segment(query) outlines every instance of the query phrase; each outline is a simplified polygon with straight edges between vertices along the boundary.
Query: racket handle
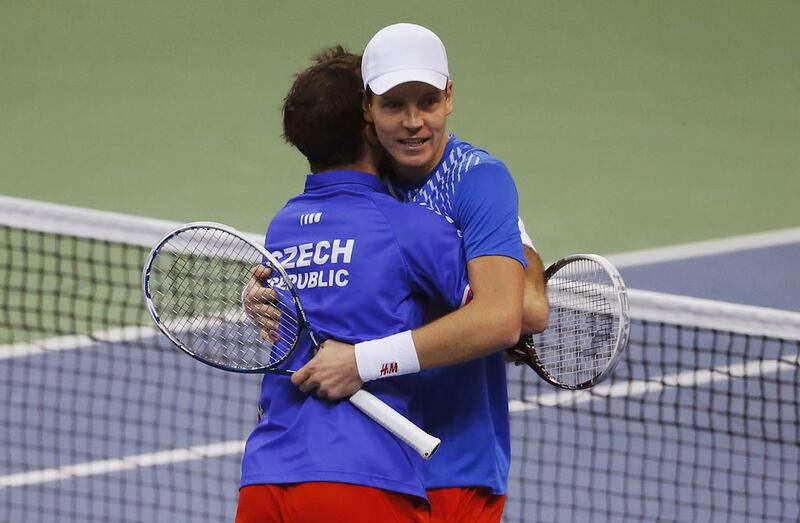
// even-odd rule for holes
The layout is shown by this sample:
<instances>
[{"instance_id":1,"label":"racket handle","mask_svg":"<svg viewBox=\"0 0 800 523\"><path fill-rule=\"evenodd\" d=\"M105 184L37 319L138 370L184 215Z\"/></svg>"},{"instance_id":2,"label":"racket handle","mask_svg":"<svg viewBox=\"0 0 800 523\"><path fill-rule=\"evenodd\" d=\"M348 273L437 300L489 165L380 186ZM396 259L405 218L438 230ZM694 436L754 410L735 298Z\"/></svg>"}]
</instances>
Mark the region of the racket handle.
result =
<instances>
[{"instance_id":1,"label":"racket handle","mask_svg":"<svg viewBox=\"0 0 800 523\"><path fill-rule=\"evenodd\" d=\"M380 399L362 388L349 398L350 402L365 414L381 425L394 435L409 445L426 460L431 458L441 444L441 440L429 434L400 414Z\"/></svg>"}]
</instances>

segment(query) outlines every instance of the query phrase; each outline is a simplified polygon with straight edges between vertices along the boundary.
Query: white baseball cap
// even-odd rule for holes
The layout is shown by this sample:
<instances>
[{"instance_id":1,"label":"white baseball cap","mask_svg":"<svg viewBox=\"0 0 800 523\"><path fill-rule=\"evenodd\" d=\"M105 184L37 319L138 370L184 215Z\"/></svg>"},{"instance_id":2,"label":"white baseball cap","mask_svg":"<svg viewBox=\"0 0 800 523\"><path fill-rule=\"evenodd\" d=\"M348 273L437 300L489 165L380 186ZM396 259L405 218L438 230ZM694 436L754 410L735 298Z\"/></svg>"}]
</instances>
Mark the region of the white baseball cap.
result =
<instances>
[{"instance_id":1,"label":"white baseball cap","mask_svg":"<svg viewBox=\"0 0 800 523\"><path fill-rule=\"evenodd\" d=\"M374 35L365 48L362 60L362 74L365 90L368 86L374 94L381 95L399 84L415 81L423 82L440 89L445 89L449 76L448 62L445 47L437 35L428 29L415 24L399 23L383 28Z\"/></svg>"}]
</instances>

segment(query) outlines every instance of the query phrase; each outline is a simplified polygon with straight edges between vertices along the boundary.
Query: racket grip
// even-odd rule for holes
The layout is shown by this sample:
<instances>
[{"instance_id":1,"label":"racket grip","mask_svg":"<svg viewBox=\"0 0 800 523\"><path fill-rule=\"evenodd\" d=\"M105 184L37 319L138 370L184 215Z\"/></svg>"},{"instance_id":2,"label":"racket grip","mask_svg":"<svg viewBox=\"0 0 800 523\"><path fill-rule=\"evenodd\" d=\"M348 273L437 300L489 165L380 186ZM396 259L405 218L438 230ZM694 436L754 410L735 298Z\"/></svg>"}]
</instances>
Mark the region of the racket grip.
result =
<instances>
[{"instance_id":1,"label":"racket grip","mask_svg":"<svg viewBox=\"0 0 800 523\"><path fill-rule=\"evenodd\" d=\"M441 444L441 440L429 434L400 414L380 399L362 388L350 397L349 401L361 411L401 440L408 444L426 460L431 458Z\"/></svg>"}]
</instances>

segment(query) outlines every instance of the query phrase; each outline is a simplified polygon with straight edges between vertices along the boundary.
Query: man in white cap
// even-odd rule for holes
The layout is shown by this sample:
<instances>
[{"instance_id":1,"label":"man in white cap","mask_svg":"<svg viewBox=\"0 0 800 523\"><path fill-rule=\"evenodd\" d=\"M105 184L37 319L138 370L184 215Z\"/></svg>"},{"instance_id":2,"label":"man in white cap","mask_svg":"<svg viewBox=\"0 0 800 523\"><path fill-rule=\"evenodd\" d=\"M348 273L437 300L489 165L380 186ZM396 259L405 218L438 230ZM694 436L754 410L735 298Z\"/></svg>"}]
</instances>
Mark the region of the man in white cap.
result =
<instances>
[{"instance_id":1,"label":"man in white cap","mask_svg":"<svg viewBox=\"0 0 800 523\"><path fill-rule=\"evenodd\" d=\"M370 40L363 54L362 73L365 89L365 116L388 155L395 194L404 200L425 204L452 220L463 234L472 299L466 306L418 329L352 345L327 341L323 350L291 380L302 389L334 400L353 393L363 382L420 371L419 400L424 403L425 429L443 439L442 450L427 464L425 481L434 522L499 522L502 516L510 461L510 441L505 366L502 350L516 343L521 332L539 332L546 326L547 310L541 262L518 216L518 197L514 182L506 166L487 152L446 133L446 121L453 108L453 88L444 44L433 32L421 26L402 23L383 28Z\"/></svg>"}]
</instances>

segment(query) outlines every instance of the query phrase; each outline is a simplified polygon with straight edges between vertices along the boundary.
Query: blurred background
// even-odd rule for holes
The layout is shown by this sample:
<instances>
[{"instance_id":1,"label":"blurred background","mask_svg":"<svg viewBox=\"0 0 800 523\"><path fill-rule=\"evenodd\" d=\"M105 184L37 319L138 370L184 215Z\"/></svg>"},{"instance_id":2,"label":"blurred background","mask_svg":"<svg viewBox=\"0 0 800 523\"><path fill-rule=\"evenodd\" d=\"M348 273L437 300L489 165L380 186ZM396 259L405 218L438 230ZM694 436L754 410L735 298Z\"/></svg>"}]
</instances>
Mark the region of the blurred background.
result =
<instances>
[{"instance_id":1,"label":"blurred background","mask_svg":"<svg viewBox=\"0 0 800 523\"><path fill-rule=\"evenodd\" d=\"M519 187L522 214L545 260L575 251L617 252L800 225L800 3L791 1L589 1L425 2L119 1L21 2L2 0L0 4L0 193L9 195L180 221L219 220L250 232L263 232L271 217L289 197L301 191L307 167L300 154L281 140L280 105L293 77L322 48L340 42L358 53L378 28L401 20L419 23L437 31L447 46L455 89L455 110L448 127L460 137L494 153L509 165Z\"/></svg>"},{"instance_id":2,"label":"blurred background","mask_svg":"<svg viewBox=\"0 0 800 523\"><path fill-rule=\"evenodd\" d=\"M0 521L131 522L230 521L235 510L243 442L255 423L259 377L220 372L180 354L155 330L143 304L140 279L143 260L170 224L23 202L10 196L175 221L215 220L261 235L278 209L302 189L308 165L281 138L281 103L294 77L322 48L341 43L358 53L378 28L400 21L421 23L437 32L446 43L456 92L450 131L504 159L517 181L522 215L544 261L581 251L611 255L630 289L632 328L629 347L610 381L577 394L558 392L524 367L509 367L512 461L505 523L539 521L800 521L800 313L800 229L800 1L685 0L352 2L0 0Z\"/></svg>"}]
</instances>

